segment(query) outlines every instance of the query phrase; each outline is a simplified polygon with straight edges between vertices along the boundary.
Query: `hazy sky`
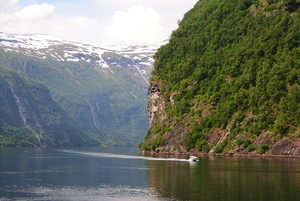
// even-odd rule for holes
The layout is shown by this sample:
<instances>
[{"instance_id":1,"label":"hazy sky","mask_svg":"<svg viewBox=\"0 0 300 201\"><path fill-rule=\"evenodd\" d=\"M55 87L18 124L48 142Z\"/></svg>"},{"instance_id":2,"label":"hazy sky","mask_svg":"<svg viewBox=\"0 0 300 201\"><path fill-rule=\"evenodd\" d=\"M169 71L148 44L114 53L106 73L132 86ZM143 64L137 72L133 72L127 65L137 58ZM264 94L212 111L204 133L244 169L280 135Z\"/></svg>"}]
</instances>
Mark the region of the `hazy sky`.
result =
<instances>
[{"instance_id":1,"label":"hazy sky","mask_svg":"<svg viewBox=\"0 0 300 201\"><path fill-rule=\"evenodd\" d=\"M26 34L39 33L46 34L67 40L102 46L147 44L156 43L168 38L173 30L177 28L177 21L182 19L184 13L191 9L198 0L0 0L0 32Z\"/></svg>"}]
</instances>

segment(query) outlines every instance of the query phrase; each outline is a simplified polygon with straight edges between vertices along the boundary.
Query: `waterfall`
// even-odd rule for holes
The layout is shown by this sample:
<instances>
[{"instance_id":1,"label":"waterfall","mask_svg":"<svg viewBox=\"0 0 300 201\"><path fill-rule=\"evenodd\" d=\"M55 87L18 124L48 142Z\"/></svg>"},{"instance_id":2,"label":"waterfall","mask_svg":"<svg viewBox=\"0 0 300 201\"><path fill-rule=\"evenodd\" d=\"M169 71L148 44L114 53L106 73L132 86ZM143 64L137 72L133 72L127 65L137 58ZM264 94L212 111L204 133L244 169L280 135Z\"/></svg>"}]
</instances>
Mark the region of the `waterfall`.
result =
<instances>
[{"instance_id":1,"label":"waterfall","mask_svg":"<svg viewBox=\"0 0 300 201\"><path fill-rule=\"evenodd\" d=\"M147 79L143 74L140 69L136 64L135 66L135 63L133 59L131 59L132 61L133 66L137 69L139 73L149 86L149 83Z\"/></svg>"},{"instance_id":2,"label":"waterfall","mask_svg":"<svg viewBox=\"0 0 300 201\"><path fill-rule=\"evenodd\" d=\"M40 129L41 131L42 129L42 127L37 120L35 116L34 115L34 119L37 125Z\"/></svg>"},{"instance_id":3,"label":"waterfall","mask_svg":"<svg viewBox=\"0 0 300 201\"><path fill-rule=\"evenodd\" d=\"M21 102L17 96L16 95L14 90L10 84L10 88L13 94L15 99L18 106L19 112L21 117L24 124L25 126L26 124L26 119L23 113L24 111L25 113L25 109L21 103Z\"/></svg>"},{"instance_id":4,"label":"waterfall","mask_svg":"<svg viewBox=\"0 0 300 201\"><path fill-rule=\"evenodd\" d=\"M100 112L99 106L97 101L96 104L98 112Z\"/></svg>"},{"instance_id":5,"label":"waterfall","mask_svg":"<svg viewBox=\"0 0 300 201\"><path fill-rule=\"evenodd\" d=\"M41 147L42 145L42 144L39 136L29 124L27 124L27 120L25 116L25 108L22 104L19 98L16 94L13 88L9 82L9 84L10 88L12 92L18 106L19 112L22 119L23 123L36 137L37 138L40 145Z\"/></svg>"},{"instance_id":6,"label":"waterfall","mask_svg":"<svg viewBox=\"0 0 300 201\"><path fill-rule=\"evenodd\" d=\"M91 110L92 114L93 122L96 128L99 130L99 128L96 123L96 120L94 110L91 104L89 104L86 98L85 99Z\"/></svg>"}]
</instances>

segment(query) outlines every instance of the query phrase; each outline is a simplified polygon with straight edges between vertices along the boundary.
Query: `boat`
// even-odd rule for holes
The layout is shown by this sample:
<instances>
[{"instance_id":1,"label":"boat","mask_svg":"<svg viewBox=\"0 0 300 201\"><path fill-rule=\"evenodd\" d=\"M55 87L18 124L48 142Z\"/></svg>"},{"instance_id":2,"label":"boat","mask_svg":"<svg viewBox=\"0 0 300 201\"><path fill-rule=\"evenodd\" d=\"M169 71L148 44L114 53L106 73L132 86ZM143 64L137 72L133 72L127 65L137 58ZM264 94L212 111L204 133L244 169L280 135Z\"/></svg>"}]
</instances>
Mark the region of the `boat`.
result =
<instances>
[{"instance_id":1,"label":"boat","mask_svg":"<svg viewBox=\"0 0 300 201\"><path fill-rule=\"evenodd\" d=\"M192 155L191 155L189 159L190 162L194 162L198 161L197 157Z\"/></svg>"}]
</instances>

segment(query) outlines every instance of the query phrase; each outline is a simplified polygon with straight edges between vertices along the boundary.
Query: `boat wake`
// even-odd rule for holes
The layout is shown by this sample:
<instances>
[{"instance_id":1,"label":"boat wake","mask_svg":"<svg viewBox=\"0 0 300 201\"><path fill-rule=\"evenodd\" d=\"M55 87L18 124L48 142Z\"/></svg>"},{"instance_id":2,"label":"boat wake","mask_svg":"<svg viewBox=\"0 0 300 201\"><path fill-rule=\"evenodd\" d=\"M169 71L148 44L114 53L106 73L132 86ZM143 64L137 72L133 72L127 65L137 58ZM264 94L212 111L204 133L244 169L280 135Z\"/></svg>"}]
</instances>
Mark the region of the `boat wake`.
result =
<instances>
[{"instance_id":1,"label":"boat wake","mask_svg":"<svg viewBox=\"0 0 300 201\"><path fill-rule=\"evenodd\" d=\"M156 158L153 157L139 156L126 155L118 154L107 153L97 152L85 152L66 150L62 150L63 152L73 154L77 154L90 156L101 157L114 158L131 159L148 160L165 161L177 161L190 162L194 162L199 160L180 159L176 158L160 158L162 157Z\"/></svg>"}]
</instances>

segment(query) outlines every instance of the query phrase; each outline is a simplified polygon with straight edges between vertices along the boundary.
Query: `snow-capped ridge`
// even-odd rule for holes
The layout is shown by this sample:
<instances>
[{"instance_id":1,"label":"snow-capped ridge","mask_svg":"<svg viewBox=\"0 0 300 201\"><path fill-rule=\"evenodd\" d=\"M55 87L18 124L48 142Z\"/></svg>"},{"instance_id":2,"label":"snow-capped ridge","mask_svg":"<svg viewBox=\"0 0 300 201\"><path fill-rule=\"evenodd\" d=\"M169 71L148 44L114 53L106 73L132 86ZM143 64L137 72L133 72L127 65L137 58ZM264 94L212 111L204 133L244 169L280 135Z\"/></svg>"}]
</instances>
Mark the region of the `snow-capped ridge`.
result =
<instances>
[{"instance_id":1,"label":"snow-capped ridge","mask_svg":"<svg viewBox=\"0 0 300 201\"><path fill-rule=\"evenodd\" d=\"M54 37L42 34L9 34L1 32L0 33L0 44L4 46L8 46L14 48L21 48L36 49L40 49L47 48L51 46L62 44L65 43L61 39Z\"/></svg>"},{"instance_id":2,"label":"snow-capped ridge","mask_svg":"<svg viewBox=\"0 0 300 201\"><path fill-rule=\"evenodd\" d=\"M0 47L6 52L14 52L42 59L52 59L61 62L84 62L89 63L90 67L103 69L103 72L110 74L114 74L114 68L125 68L134 74L143 78L147 83L152 71L154 61L153 56L159 47L167 43L167 41L163 41L159 44L149 45L121 46L105 47L99 47L91 45L68 41L42 34L11 34L0 32Z\"/></svg>"},{"instance_id":3,"label":"snow-capped ridge","mask_svg":"<svg viewBox=\"0 0 300 201\"><path fill-rule=\"evenodd\" d=\"M162 45L166 44L167 40L161 42L153 45L146 45L124 46L99 47L82 43L69 41L43 34L11 34L0 32L0 45L15 48L39 49L44 49L53 46L62 45L64 44L73 45L89 50L93 52L100 49L106 51L110 51L134 53L139 53L144 52L155 53L158 48Z\"/></svg>"}]
</instances>

